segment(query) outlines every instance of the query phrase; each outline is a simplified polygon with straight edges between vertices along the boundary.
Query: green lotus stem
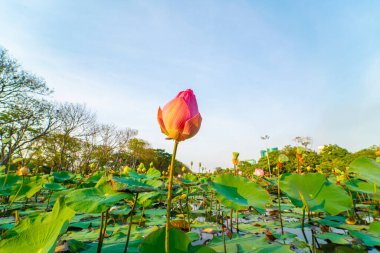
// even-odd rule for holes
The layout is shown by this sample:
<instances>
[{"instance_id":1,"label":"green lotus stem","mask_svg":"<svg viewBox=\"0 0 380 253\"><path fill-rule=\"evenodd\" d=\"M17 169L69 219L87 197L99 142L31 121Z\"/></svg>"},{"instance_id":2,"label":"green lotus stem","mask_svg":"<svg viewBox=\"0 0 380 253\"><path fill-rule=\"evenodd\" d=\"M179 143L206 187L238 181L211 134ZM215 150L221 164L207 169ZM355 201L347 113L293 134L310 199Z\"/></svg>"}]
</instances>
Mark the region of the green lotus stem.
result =
<instances>
[{"instance_id":1,"label":"green lotus stem","mask_svg":"<svg viewBox=\"0 0 380 253\"><path fill-rule=\"evenodd\" d=\"M189 192L189 188L191 187L187 187L187 194L186 199L187 215L189 227L189 232L190 230L190 212L188 200L190 190Z\"/></svg>"},{"instance_id":2,"label":"green lotus stem","mask_svg":"<svg viewBox=\"0 0 380 253\"><path fill-rule=\"evenodd\" d=\"M107 223L109 212L109 210L106 210L106 212L102 212L101 215L101 223L99 235L99 240L98 244L97 253L100 253L101 251L104 238L106 231Z\"/></svg>"},{"instance_id":3,"label":"green lotus stem","mask_svg":"<svg viewBox=\"0 0 380 253\"><path fill-rule=\"evenodd\" d=\"M100 226L99 239L97 251L97 253L101 253L102 243L103 230L104 216L104 212L102 212L101 215L101 222Z\"/></svg>"},{"instance_id":4,"label":"green lotus stem","mask_svg":"<svg viewBox=\"0 0 380 253\"><path fill-rule=\"evenodd\" d=\"M231 234L233 234L233 209L230 209L230 222Z\"/></svg>"},{"instance_id":5,"label":"green lotus stem","mask_svg":"<svg viewBox=\"0 0 380 253\"><path fill-rule=\"evenodd\" d=\"M10 209L10 208L16 199L23 186L24 182L24 176L22 176L22 181L20 186L16 194L11 202L8 206L8 209Z\"/></svg>"},{"instance_id":6,"label":"green lotus stem","mask_svg":"<svg viewBox=\"0 0 380 253\"><path fill-rule=\"evenodd\" d=\"M224 253L227 253L226 247L226 243L224 231L224 223L223 210L221 213L221 217L222 223L221 221L222 229L222 234L224 246ZM220 212L220 207L219 210Z\"/></svg>"},{"instance_id":7,"label":"green lotus stem","mask_svg":"<svg viewBox=\"0 0 380 253\"><path fill-rule=\"evenodd\" d=\"M169 173L169 177L168 194L167 200L168 198L167 205L166 221L165 246L165 253L169 253L169 238L170 218L170 212L171 208L172 192L173 174L175 158L177 150L178 144L180 142L176 141L175 140L173 151Z\"/></svg>"},{"instance_id":8,"label":"green lotus stem","mask_svg":"<svg viewBox=\"0 0 380 253\"><path fill-rule=\"evenodd\" d=\"M305 233L304 228L305 213L306 207L304 207L303 210L302 225L301 231L304 237L306 243L307 243L310 253L312 253L313 252L311 248L308 240Z\"/></svg>"},{"instance_id":9,"label":"green lotus stem","mask_svg":"<svg viewBox=\"0 0 380 253\"><path fill-rule=\"evenodd\" d=\"M108 218L109 218L109 210L107 210L105 216L104 226L103 229L102 233L101 248L104 240L104 239L106 231Z\"/></svg>"},{"instance_id":10,"label":"green lotus stem","mask_svg":"<svg viewBox=\"0 0 380 253\"><path fill-rule=\"evenodd\" d=\"M210 214L211 218L212 216L213 212L212 214L213 202L213 193L211 190L211 194L210 207Z\"/></svg>"},{"instance_id":11,"label":"green lotus stem","mask_svg":"<svg viewBox=\"0 0 380 253\"><path fill-rule=\"evenodd\" d=\"M282 219L281 208L281 199L280 182L280 172L279 174L280 168L278 168L278 205L279 213L279 217L281 228L281 234L284 235L283 223Z\"/></svg>"},{"instance_id":12,"label":"green lotus stem","mask_svg":"<svg viewBox=\"0 0 380 253\"><path fill-rule=\"evenodd\" d=\"M50 203L50 199L52 195L53 192L51 190L50 192L47 203L46 211L48 211L49 203Z\"/></svg>"},{"instance_id":13,"label":"green lotus stem","mask_svg":"<svg viewBox=\"0 0 380 253\"><path fill-rule=\"evenodd\" d=\"M15 225L18 225L20 221L18 210L15 210L14 214L15 216Z\"/></svg>"},{"instance_id":14,"label":"green lotus stem","mask_svg":"<svg viewBox=\"0 0 380 253\"><path fill-rule=\"evenodd\" d=\"M320 243L319 245L318 239L315 235L315 231L313 230L311 230L313 235L314 235L314 239L317 247L319 250L320 247Z\"/></svg>"},{"instance_id":15,"label":"green lotus stem","mask_svg":"<svg viewBox=\"0 0 380 253\"><path fill-rule=\"evenodd\" d=\"M304 231L304 227L305 213L305 206L303 209L302 223L302 231Z\"/></svg>"},{"instance_id":16,"label":"green lotus stem","mask_svg":"<svg viewBox=\"0 0 380 253\"><path fill-rule=\"evenodd\" d=\"M138 193L136 193L134 201L130 214L130 221L128 231L126 244L124 249L124 253L128 252L127 251L130 238L130 236L133 220L133 216L135 208L137 203L138 197Z\"/></svg>"},{"instance_id":17,"label":"green lotus stem","mask_svg":"<svg viewBox=\"0 0 380 253\"><path fill-rule=\"evenodd\" d=\"M144 215L144 212L145 208L143 204L142 209L142 213L140 218L139 225L141 227L142 220Z\"/></svg>"},{"instance_id":18,"label":"green lotus stem","mask_svg":"<svg viewBox=\"0 0 380 253\"><path fill-rule=\"evenodd\" d=\"M239 233L238 222L238 212L240 211L236 210L236 215L235 219L236 223L236 232Z\"/></svg>"}]
</instances>

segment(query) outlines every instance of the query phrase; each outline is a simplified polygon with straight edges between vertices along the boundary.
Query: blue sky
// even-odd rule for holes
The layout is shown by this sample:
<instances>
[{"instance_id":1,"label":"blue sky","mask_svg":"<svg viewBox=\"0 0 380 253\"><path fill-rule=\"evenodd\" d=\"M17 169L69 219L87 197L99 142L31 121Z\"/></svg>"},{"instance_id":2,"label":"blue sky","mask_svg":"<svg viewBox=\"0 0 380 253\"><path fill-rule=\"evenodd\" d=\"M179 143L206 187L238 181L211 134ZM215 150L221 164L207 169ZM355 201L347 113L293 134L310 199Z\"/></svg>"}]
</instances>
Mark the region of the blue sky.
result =
<instances>
[{"instance_id":1,"label":"blue sky","mask_svg":"<svg viewBox=\"0 0 380 253\"><path fill-rule=\"evenodd\" d=\"M203 119L202 127L197 136L180 144L178 158L187 164L201 161L207 168L231 166L232 151L239 151L241 160L259 157L259 150L267 145L259 138L265 134L270 135L269 145L281 147L293 143L294 136L310 136L314 139L313 148L325 144L335 143L353 151L380 143L380 2L376 1L147 1L63 1L0 1L0 45L6 48L28 70L45 78L49 86L55 90L54 100L84 103L96 113L100 122L139 129L139 137L150 142L153 147L166 149L170 153L173 143L165 140L156 121L157 107L162 106L183 89L192 88L196 94Z\"/></svg>"}]
</instances>

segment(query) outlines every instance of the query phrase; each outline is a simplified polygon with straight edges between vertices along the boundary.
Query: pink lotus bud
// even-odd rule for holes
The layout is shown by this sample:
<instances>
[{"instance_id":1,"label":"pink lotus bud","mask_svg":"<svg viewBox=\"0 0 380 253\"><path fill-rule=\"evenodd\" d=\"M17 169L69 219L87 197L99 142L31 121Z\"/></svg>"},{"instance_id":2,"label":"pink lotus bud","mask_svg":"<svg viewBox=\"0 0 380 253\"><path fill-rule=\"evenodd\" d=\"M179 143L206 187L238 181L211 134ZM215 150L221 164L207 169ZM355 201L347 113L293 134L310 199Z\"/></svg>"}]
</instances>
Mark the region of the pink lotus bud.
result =
<instances>
[{"instance_id":1,"label":"pink lotus bud","mask_svg":"<svg viewBox=\"0 0 380 253\"><path fill-rule=\"evenodd\" d=\"M158 120L162 133L168 136L168 139L172 139L178 141L182 141L188 139L192 137L199 131L201 124L202 119L198 109L196 98L192 90L188 89L189 90L182 91L172 100L168 103L162 109L159 107L157 116Z\"/></svg>"},{"instance_id":2,"label":"pink lotus bud","mask_svg":"<svg viewBox=\"0 0 380 253\"><path fill-rule=\"evenodd\" d=\"M264 175L265 174L263 169L255 169L254 174L254 175L259 177L263 177Z\"/></svg>"}]
</instances>

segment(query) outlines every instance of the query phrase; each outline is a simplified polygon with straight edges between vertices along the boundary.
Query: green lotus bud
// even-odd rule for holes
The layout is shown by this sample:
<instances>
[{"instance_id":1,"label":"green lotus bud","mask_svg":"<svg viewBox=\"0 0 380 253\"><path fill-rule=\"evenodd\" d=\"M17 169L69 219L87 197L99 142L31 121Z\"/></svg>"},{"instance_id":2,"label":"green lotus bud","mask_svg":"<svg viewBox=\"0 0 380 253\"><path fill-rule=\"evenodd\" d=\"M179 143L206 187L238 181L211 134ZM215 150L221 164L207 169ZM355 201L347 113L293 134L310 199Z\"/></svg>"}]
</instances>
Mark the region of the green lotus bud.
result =
<instances>
[{"instance_id":1,"label":"green lotus bud","mask_svg":"<svg viewBox=\"0 0 380 253\"><path fill-rule=\"evenodd\" d=\"M278 162L283 163L290 161L289 160L289 158L284 154L280 154L278 158Z\"/></svg>"}]
</instances>

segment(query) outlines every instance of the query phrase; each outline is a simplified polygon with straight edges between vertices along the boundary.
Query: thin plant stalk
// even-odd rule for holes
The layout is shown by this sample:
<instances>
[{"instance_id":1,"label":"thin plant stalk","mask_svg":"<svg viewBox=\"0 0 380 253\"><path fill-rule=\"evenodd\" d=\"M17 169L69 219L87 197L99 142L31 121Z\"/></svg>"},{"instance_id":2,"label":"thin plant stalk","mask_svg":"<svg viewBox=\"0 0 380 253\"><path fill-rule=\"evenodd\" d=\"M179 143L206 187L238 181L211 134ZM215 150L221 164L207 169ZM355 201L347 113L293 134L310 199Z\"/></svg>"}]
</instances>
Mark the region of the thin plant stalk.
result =
<instances>
[{"instance_id":1,"label":"thin plant stalk","mask_svg":"<svg viewBox=\"0 0 380 253\"><path fill-rule=\"evenodd\" d=\"M15 210L14 214L15 216L15 225L18 225L20 221L19 213L18 210Z\"/></svg>"},{"instance_id":2,"label":"thin plant stalk","mask_svg":"<svg viewBox=\"0 0 380 253\"><path fill-rule=\"evenodd\" d=\"M279 213L279 217L281 228L281 234L284 235L283 223L282 219L281 208L281 199L280 182L280 169L278 166L277 170L278 168L278 186L277 184L278 188L278 205Z\"/></svg>"},{"instance_id":3,"label":"thin plant stalk","mask_svg":"<svg viewBox=\"0 0 380 253\"><path fill-rule=\"evenodd\" d=\"M224 253L227 253L226 246L226 242L224 230L224 223L223 210L221 213L221 219L222 223L221 221L222 225L221 223L222 227L222 235L224 246Z\"/></svg>"},{"instance_id":4,"label":"thin plant stalk","mask_svg":"<svg viewBox=\"0 0 380 253\"><path fill-rule=\"evenodd\" d=\"M141 228L141 224L143 219L145 208L143 204L142 209L142 213L140 218L139 225Z\"/></svg>"},{"instance_id":5,"label":"thin plant stalk","mask_svg":"<svg viewBox=\"0 0 380 253\"><path fill-rule=\"evenodd\" d=\"M303 210L302 225L301 231L304 237L306 243L307 243L310 253L312 253L313 252L311 247L310 246L310 245L304 230L304 225L305 215L306 207L304 207Z\"/></svg>"},{"instance_id":6,"label":"thin plant stalk","mask_svg":"<svg viewBox=\"0 0 380 253\"><path fill-rule=\"evenodd\" d=\"M107 212L102 212L101 217L101 223L99 235L99 240L98 244L97 253L99 253L101 252L102 246L106 231L107 223L109 212L109 210L105 211Z\"/></svg>"},{"instance_id":7,"label":"thin plant stalk","mask_svg":"<svg viewBox=\"0 0 380 253\"><path fill-rule=\"evenodd\" d=\"M187 212L187 216L189 227L189 232L190 230L190 210L188 201L189 195L189 191L190 193L189 188L191 187L187 187L187 191L186 202Z\"/></svg>"},{"instance_id":8,"label":"thin plant stalk","mask_svg":"<svg viewBox=\"0 0 380 253\"><path fill-rule=\"evenodd\" d=\"M105 214L105 218L104 223L102 234L101 241L101 247L102 247L106 232L108 217L109 219L109 210L107 210Z\"/></svg>"},{"instance_id":9,"label":"thin plant stalk","mask_svg":"<svg viewBox=\"0 0 380 253\"><path fill-rule=\"evenodd\" d=\"M131 228L132 228L133 216L136 205L138 198L138 193L136 193L134 201L130 214L130 221L128 230L127 239L124 250L124 253L128 252L127 251L130 238Z\"/></svg>"},{"instance_id":10,"label":"thin plant stalk","mask_svg":"<svg viewBox=\"0 0 380 253\"><path fill-rule=\"evenodd\" d=\"M211 190L211 195L210 210L210 214L212 218L213 211L212 213L213 205L213 193Z\"/></svg>"},{"instance_id":11,"label":"thin plant stalk","mask_svg":"<svg viewBox=\"0 0 380 253\"><path fill-rule=\"evenodd\" d=\"M302 231L304 231L304 227L305 213L305 206L303 209L302 222L302 228L301 226Z\"/></svg>"},{"instance_id":12,"label":"thin plant stalk","mask_svg":"<svg viewBox=\"0 0 380 253\"><path fill-rule=\"evenodd\" d=\"M99 234L99 240L98 244L97 253L101 253L102 243L103 230L104 216L104 212L102 212L101 215L100 231Z\"/></svg>"},{"instance_id":13,"label":"thin plant stalk","mask_svg":"<svg viewBox=\"0 0 380 253\"><path fill-rule=\"evenodd\" d=\"M175 140L173 151L170 168L169 175L168 183L169 183L168 187L167 208L166 218L165 241L165 253L169 253L169 237L170 219L171 204L172 196L172 190L173 178L173 174L175 158L177 150L178 144L180 142L176 141Z\"/></svg>"},{"instance_id":14,"label":"thin plant stalk","mask_svg":"<svg viewBox=\"0 0 380 253\"><path fill-rule=\"evenodd\" d=\"M49 207L50 201L50 199L53 193L54 192L50 191L47 203L46 210L47 212Z\"/></svg>"},{"instance_id":15,"label":"thin plant stalk","mask_svg":"<svg viewBox=\"0 0 380 253\"><path fill-rule=\"evenodd\" d=\"M233 234L233 209L230 209L230 222L231 234Z\"/></svg>"},{"instance_id":16,"label":"thin plant stalk","mask_svg":"<svg viewBox=\"0 0 380 253\"><path fill-rule=\"evenodd\" d=\"M236 210L236 215L235 219L236 223L236 232L239 233L239 230L238 223L239 225L238 220L238 212L240 211Z\"/></svg>"},{"instance_id":17,"label":"thin plant stalk","mask_svg":"<svg viewBox=\"0 0 380 253\"><path fill-rule=\"evenodd\" d=\"M16 199L22 188L24 184L24 176L22 176L22 181L20 186L16 194L13 199L8 206L8 208L9 210Z\"/></svg>"}]
</instances>

